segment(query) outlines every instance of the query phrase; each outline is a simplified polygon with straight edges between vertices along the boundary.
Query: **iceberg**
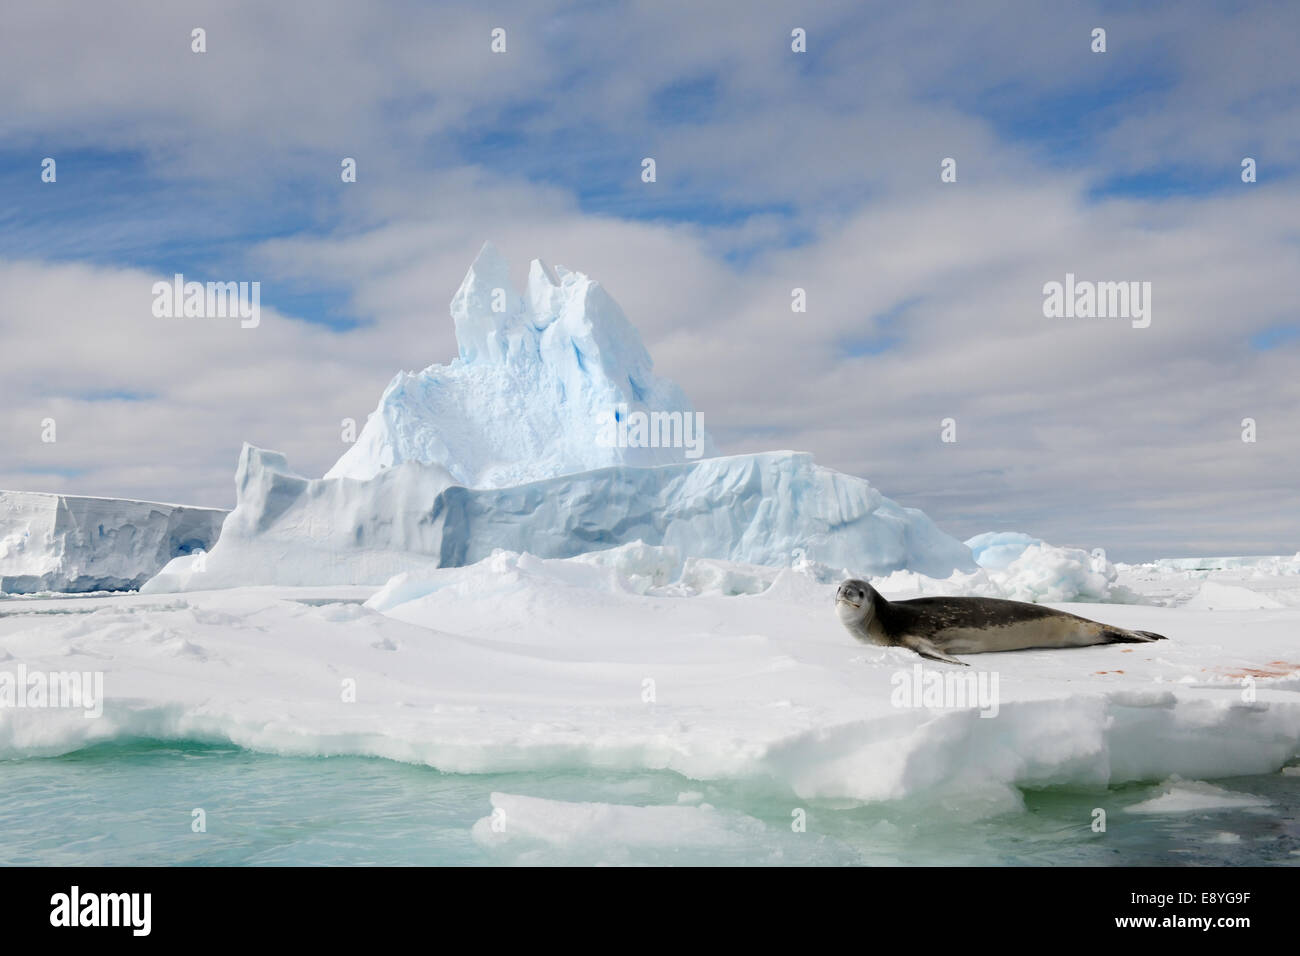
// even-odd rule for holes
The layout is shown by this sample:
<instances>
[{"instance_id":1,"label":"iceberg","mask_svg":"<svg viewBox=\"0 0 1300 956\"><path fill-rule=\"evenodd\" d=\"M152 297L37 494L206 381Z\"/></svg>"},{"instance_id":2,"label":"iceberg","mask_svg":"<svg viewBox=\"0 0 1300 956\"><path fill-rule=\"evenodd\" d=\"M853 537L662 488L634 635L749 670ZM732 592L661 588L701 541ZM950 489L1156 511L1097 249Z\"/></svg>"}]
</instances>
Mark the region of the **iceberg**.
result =
<instances>
[{"instance_id":1,"label":"iceberg","mask_svg":"<svg viewBox=\"0 0 1300 956\"><path fill-rule=\"evenodd\" d=\"M637 332L604 288L586 275L532 260L525 293L513 290L506 261L489 241L481 250L450 304L460 355L448 365L432 365L418 373L399 372L389 384L354 444L326 474L327 478L368 479L407 461L443 466L458 484L474 488L499 488L613 465L656 465L712 456L714 448L700 417L677 385L652 373L652 361ZM640 434L626 435L628 417L643 427Z\"/></svg>"},{"instance_id":2,"label":"iceberg","mask_svg":"<svg viewBox=\"0 0 1300 956\"><path fill-rule=\"evenodd\" d=\"M980 567L990 571L1002 571L1015 561L1031 546L1042 546L1046 543L1042 540L1021 532L985 532L969 539L964 543L971 549L974 560Z\"/></svg>"},{"instance_id":3,"label":"iceberg","mask_svg":"<svg viewBox=\"0 0 1300 956\"><path fill-rule=\"evenodd\" d=\"M0 490L0 593L75 592L136 589L159 571L170 559L213 548L226 510L121 499Z\"/></svg>"},{"instance_id":4,"label":"iceberg","mask_svg":"<svg viewBox=\"0 0 1300 956\"><path fill-rule=\"evenodd\" d=\"M715 559L755 566L786 567L803 561L833 572L879 575L905 569L937 577L977 569L969 549L937 528L925 514L887 499L867 481L816 465L810 454L785 451L718 457L690 402L674 383L653 376L651 360L632 325L601 286L583 274L533 261L524 295L514 293L503 257L487 242L450 303L460 352L452 363L396 376L353 447L319 480L295 473L280 453L245 445L236 474L236 508L225 522L217 548L200 559L176 558L144 589L159 592L257 585L380 585L402 571L474 564L500 549L562 559L638 541L673 549L684 560ZM636 431L657 416L667 430Z\"/></svg>"},{"instance_id":5,"label":"iceberg","mask_svg":"<svg viewBox=\"0 0 1300 956\"><path fill-rule=\"evenodd\" d=\"M974 568L968 548L943 532L921 511L899 506L864 480L815 465L810 454L785 451L724 457L652 467L615 466L500 489L469 488L455 483L441 465L409 462L385 469L370 480L343 478L310 479L293 472L282 454L245 445L236 475L237 506L225 521L219 542L209 555L176 558L141 590L150 593L257 585L381 585L402 571L476 564L500 548L546 558L567 558L638 541L671 548L684 558L708 558L783 568L801 560L871 576L905 568L936 577Z\"/></svg>"}]
</instances>

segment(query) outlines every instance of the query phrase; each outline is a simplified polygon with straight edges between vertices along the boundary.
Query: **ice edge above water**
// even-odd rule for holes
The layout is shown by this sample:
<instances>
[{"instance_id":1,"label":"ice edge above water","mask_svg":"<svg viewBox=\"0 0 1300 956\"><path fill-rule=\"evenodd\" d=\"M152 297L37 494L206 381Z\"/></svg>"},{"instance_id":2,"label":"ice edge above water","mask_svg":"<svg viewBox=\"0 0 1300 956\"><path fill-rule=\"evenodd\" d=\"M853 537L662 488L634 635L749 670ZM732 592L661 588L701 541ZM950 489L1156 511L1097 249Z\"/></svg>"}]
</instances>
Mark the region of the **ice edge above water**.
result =
<instances>
[{"instance_id":1,"label":"ice edge above water","mask_svg":"<svg viewBox=\"0 0 1300 956\"><path fill-rule=\"evenodd\" d=\"M680 562L667 549L635 546L555 561L502 551L472 566L415 572L370 593L369 607L328 589L239 588L171 597L88 598L93 614L0 619L0 650L32 667L103 669L109 702L98 721L67 712L10 710L0 715L0 756L49 755L126 737L211 740L276 754L377 756L464 774L555 769L672 770L694 780L743 780L803 799L862 802L920 798L992 813L1017 807L1019 787L1111 784L1171 777L1208 778L1274 772L1300 753L1300 668L1294 650L1300 607L1229 611L1133 605L1068 605L1073 613L1170 635L1162 644L971 656L972 670L999 676L998 713L893 706L892 691L922 663L908 652L853 644L830 612L832 585L819 583L813 568L776 570L717 561ZM356 704L339 699L344 680L355 680Z\"/></svg>"}]
</instances>

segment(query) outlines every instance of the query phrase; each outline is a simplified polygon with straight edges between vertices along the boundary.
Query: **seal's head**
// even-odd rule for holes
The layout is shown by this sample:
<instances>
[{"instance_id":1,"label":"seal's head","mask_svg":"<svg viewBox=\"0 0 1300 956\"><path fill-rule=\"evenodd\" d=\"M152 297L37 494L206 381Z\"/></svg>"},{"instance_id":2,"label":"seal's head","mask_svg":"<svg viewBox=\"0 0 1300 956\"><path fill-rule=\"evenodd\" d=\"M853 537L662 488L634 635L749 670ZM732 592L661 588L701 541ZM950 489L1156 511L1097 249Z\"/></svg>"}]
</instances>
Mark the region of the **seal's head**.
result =
<instances>
[{"instance_id":1,"label":"seal's head","mask_svg":"<svg viewBox=\"0 0 1300 956\"><path fill-rule=\"evenodd\" d=\"M865 627L874 613L874 607L877 596L876 592L867 582L856 579L850 579L841 584L836 593L836 609L841 622L850 627L861 626Z\"/></svg>"}]
</instances>

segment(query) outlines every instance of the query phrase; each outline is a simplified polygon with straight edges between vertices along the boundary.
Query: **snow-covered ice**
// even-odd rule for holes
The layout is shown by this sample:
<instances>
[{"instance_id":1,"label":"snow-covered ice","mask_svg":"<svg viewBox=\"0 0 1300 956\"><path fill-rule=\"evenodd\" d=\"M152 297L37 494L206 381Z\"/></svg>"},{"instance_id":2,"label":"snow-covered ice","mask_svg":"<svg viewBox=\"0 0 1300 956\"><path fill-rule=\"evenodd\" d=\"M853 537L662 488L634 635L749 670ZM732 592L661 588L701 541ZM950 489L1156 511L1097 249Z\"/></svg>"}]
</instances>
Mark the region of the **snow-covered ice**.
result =
<instances>
[{"instance_id":1,"label":"snow-covered ice","mask_svg":"<svg viewBox=\"0 0 1300 956\"><path fill-rule=\"evenodd\" d=\"M0 490L0 593L83 592L137 588L174 557L211 548L217 539L225 510L131 500Z\"/></svg>"},{"instance_id":2,"label":"snow-covered ice","mask_svg":"<svg viewBox=\"0 0 1300 956\"><path fill-rule=\"evenodd\" d=\"M1152 563L1159 569L1191 571L1224 570L1242 570L1274 575L1287 574L1300 574L1300 553L1291 556L1279 555L1177 558L1175 559L1159 559Z\"/></svg>"},{"instance_id":3,"label":"snow-covered ice","mask_svg":"<svg viewBox=\"0 0 1300 956\"><path fill-rule=\"evenodd\" d=\"M1300 606L1300 556L1261 556L1239 559L1163 559L1143 564L1116 564L1118 586L1143 593L1146 600L1162 604L1200 606L1209 609L1239 609Z\"/></svg>"},{"instance_id":4,"label":"snow-covered ice","mask_svg":"<svg viewBox=\"0 0 1300 956\"><path fill-rule=\"evenodd\" d=\"M1148 605L1074 604L1056 606L1115 624L1168 634L1166 643L977 655L970 664L999 677L999 709L991 720L968 708L897 707L892 690L922 661L903 650L859 646L843 630L832 610L833 583L822 583L814 568L713 567L686 580L686 565L672 549L635 545L558 560L502 550L468 567L413 569L382 587L246 587L181 594L14 600L0 605L0 661L21 661L30 669L103 671L106 704L99 720L69 710L0 709L0 755L65 752L97 740L136 736L221 740L278 754L369 754L465 772L585 768L675 771L692 780L746 780L802 798L867 802L932 798L984 813L1016 808L1018 787L1212 777L1276 771L1300 754L1300 607L1221 611ZM740 821L691 817L722 835Z\"/></svg>"},{"instance_id":5,"label":"snow-covered ice","mask_svg":"<svg viewBox=\"0 0 1300 956\"><path fill-rule=\"evenodd\" d=\"M655 377L635 331L600 287L586 277L534 263L525 295L513 293L501 258L485 247L452 303L461 357L393 380L356 444L323 479L296 475L282 455L245 445L236 470L237 503L208 554L183 554L207 542L189 527L219 517L129 507L103 525L83 510L60 541L44 539L52 585L128 586L147 563L180 553L137 594L0 600L0 700L14 673L102 673L105 699L99 718L74 708L0 706L0 757L65 753L98 741L142 738L222 741L275 754L380 756L465 773L568 770L671 771L687 778L670 804L640 807L497 792L472 833L480 845L590 846L592 840L629 847L729 846L753 831L755 819L706 804L707 782L740 781L771 793L843 806L904 800L977 817L1020 808L1022 788L1174 780L1137 813L1210 806L1215 796L1198 779L1277 772L1300 755L1300 561L1284 557L1115 565L1100 551L1058 547L1022 532L993 532L962 543L860 479L817 466L809 454L781 451L718 458L706 440L697 459L681 447L621 448L593 440L598 415L611 407L694 412L678 388ZM972 655L969 669L924 662L908 651L856 644L833 614L833 590L845 574L868 576L887 598L972 593L1047 603L1112 625L1166 634L1168 642ZM899 698L909 680L949 689L954 672L996 679L996 708ZM0 559L30 563L29 539L59 524L48 516L0 539ZM505 834L491 825L498 811L516 822Z\"/></svg>"},{"instance_id":6,"label":"snow-covered ice","mask_svg":"<svg viewBox=\"0 0 1300 956\"><path fill-rule=\"evenodd\" d=\"M1120 569L1108 561L1103 550L1084 551L1080 549L1056 547L1024 535L1015 535L1010 542L988 544L986 539L1012 537L998 533L970 539L967 543L980 567L971 574L959 571L940 579L910 569L897 571L874 583L878 590L905 593L909 596L979 596L1038 603L1081 601L1120 603L1142 603L1140 594L1120 582Z\"/></svg>"},{"instance_id":7,"label":"snow-covered ice","mask_svg":"<svg viewBox=\"0 0 1300 956\"><path fill-rule=\"evenodd\" d=\"M1195 595L1183 605L1184 607L1209 610L1248 610L1281 608L1287 605L1270 596L1240 585L1207 580L1201 584Z\"/></svg>"}]
</instances>

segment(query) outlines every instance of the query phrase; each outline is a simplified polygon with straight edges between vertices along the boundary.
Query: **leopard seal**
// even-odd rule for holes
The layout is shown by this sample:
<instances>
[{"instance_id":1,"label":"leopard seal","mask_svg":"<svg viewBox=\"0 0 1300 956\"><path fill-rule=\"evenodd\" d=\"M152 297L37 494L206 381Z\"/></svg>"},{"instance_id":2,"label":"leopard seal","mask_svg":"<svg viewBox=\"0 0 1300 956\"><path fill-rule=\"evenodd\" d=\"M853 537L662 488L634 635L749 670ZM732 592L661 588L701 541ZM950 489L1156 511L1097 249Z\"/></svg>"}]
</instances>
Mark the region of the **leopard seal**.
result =
<instances>
[{"instance_id":1,"label":"leopard seal","mask_svg":"<svg viewBox=\"0 0 1300 956\"><path fill-rule=\"evenodd\" d=\"M836 593L836 611L842 623L857 640L874 645L906 647L922 657L953 664L966 664L952 655L996 652L1036 648L1062 648L1114 643L1139 643L1167 639L1158 634L1115 627L1036 604L980 597L928 597L897 601L886 600L867 582L852 578L841 584Z\"/></svg>"}]
</instances>

